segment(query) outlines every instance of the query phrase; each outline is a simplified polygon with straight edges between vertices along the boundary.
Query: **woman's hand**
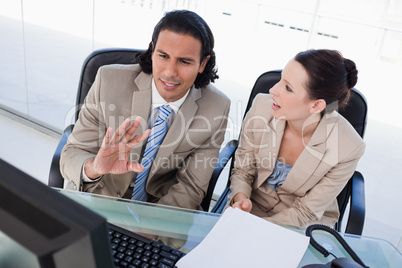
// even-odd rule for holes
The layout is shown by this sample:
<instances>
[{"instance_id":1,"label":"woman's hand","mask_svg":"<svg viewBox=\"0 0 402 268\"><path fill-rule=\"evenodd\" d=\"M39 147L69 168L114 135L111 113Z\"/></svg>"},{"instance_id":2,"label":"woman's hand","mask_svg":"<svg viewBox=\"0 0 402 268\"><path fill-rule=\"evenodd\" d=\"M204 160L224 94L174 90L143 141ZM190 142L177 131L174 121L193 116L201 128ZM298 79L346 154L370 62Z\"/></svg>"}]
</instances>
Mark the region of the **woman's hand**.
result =
<instances>
[{"instance_id":1,"label":"woman's hand","mask_svg":"<svg viewBox=\"0 0 402 268\"><path fill-rule=\"evenodd\" d=\"M234 205L233 203L232 208L236 208L236 207L244 211L249 212L251 211L252 207L252 203L250 199L244 193L240 192L235 195L233 199L234 201Z\"/></svg>"}]
</instances>

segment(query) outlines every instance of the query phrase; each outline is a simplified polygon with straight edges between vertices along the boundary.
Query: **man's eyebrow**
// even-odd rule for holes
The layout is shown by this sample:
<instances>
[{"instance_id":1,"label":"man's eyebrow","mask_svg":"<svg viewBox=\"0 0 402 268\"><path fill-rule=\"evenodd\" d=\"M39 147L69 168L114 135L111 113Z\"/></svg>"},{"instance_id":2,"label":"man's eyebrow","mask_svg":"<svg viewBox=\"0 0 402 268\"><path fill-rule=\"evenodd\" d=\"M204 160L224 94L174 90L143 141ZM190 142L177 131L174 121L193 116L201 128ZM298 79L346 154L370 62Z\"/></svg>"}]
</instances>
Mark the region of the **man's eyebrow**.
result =
<instances>
[{"instance_id":1,"label":"man's eyebrow","mask_svg":"<svg viewBox=\"0 0 402 268\"><path fill-rule=\"evenodd\" d=\"M155 50L160 53L168 55L167 54L167 53L160 49Z\"/></svg>"},{"instance_id":2,"label":"man's eyebrow","mask_svg":"<svg viewBox=\"0 0 402 268\"><path fill-rule=\"evenodd\" d=\"M195 62L195 59L194 59L190 57L183 57L178 59L190 62Z\"/></svg>"},{"instance_id":3,"label":"man's eyebrow","mask_svg":"<svg viewBox=\"0 0 402 268\"><path fill-rule=\"evenodd\" d=\"M180 57L179 60L182 60L190 62L196 62L196 60L194 58L190 57ZM157 49L156 52L159 53L169 56L169 54L164 51L160 49Z\"/></svg>"}]
</instances>

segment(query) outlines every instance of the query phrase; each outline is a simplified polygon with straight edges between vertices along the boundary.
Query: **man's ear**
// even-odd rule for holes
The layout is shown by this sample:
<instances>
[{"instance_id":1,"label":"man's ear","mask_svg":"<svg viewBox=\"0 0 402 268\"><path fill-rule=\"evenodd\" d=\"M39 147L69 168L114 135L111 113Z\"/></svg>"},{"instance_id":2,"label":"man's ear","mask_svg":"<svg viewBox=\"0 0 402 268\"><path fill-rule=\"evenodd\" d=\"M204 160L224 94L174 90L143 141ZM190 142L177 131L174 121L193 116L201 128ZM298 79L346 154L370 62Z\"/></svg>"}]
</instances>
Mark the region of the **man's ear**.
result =
<instances>
[{"instance_id":1,"label":"man's ear","mask_svg":"<svg viewBox=\"0 0 402 268\"><path fill-rule=\"evenodd\" d=\"M202 73L204 70L207 63L210 58L210 55L208 55L201 63L199 68L198 73Z\"/></svg>"},{"instance_id":2,"label":"man's ear","mask_svg":"<svg viewBox=\"0 0 402 268\"><path fill-rule=\"evenodd\" d=\"M326 105L326 101L322 99L317 99L319 100L315 100L314 103L310 109L310 112L313 113L320 113L325 109Z\"/></svg>"}]
</instances>

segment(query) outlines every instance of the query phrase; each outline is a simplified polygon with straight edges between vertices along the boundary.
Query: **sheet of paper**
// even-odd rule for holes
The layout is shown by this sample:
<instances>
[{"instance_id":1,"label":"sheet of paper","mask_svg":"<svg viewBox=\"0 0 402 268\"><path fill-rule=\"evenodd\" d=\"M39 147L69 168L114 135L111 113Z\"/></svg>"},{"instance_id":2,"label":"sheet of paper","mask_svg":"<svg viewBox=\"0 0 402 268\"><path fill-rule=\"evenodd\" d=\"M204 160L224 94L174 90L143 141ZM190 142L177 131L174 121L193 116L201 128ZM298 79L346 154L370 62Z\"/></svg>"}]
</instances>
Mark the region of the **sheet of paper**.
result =
<instances>
[{"instance_id":1,"label":"sheet of paper","mask_svg":"<svg viewBox=\"0 0 402 268\"><path fill-rule=\"evenodd\" d=\"M303 256L309 244L309 237L269 222L265 220L239 209L228 208L210 232L199 245L184 257L176 264L178 268L196 268L201 267L216 268L229 267L233 268L256 267L297 267Z\"/></svg>"}]
</instances>

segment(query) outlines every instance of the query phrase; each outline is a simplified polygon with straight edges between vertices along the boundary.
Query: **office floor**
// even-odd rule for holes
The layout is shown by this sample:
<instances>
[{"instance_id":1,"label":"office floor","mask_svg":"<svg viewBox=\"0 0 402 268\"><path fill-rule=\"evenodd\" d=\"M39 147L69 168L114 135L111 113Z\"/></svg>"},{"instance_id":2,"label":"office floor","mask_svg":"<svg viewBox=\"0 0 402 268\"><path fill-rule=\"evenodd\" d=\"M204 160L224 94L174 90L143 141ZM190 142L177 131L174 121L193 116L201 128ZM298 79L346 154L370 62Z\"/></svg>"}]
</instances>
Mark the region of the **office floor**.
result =
<instances>
[{"instance_id":1,"label":"office floor","mask_svg":"<svg viewBox=\"0 0 402 268\"><path fill-rule=\"evenodd\" d=\"M363 235L371 237L381 238L386 240L402 251L402 234L401 213L402 195L398 192L402 189L401 170L402 157L400 155L402 144L395 143L395 140L402 135L402 129L388 125L376 122L369 122L369 129L373 129L377 131L367 131L365 139L368 145L366 152L358 168L364 174L366 182L366 206L367 212L365 225ZM58 143L58 138L50 136L8 117L4 114L0 114L0 138L1 142L0 157L11 163L44 183L47 183L49 168L52 156ZM219 194L225 181L221 181L215 194ZM388 139L378 138L385 135L389 135Z\"/></svg>"}]
</instances>

